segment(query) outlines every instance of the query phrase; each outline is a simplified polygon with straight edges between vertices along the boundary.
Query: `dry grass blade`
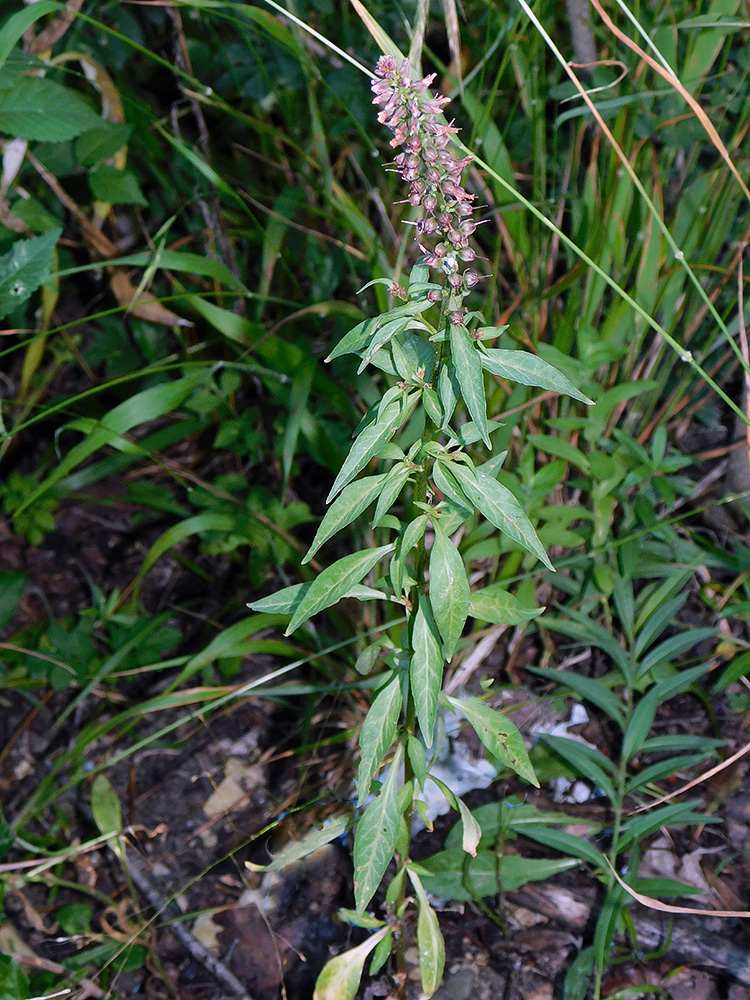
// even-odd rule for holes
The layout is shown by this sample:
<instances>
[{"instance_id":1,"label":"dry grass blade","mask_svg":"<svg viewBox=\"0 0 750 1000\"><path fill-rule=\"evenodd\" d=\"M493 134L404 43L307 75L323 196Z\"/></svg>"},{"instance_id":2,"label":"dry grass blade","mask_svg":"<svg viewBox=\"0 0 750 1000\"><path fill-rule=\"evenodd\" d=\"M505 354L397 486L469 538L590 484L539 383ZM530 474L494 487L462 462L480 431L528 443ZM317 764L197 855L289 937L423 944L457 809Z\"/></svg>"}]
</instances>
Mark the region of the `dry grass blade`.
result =
<instances>
[{"instance_id":1,"label":"dry grass blade","mask_svg":"<svg viewBox=\"0 0 750 1000\"><path fill-rule=\"evenodd\" d=\"M612 873L620 886L633 898L646 907L663 912L675 914L686 914L710 917L737 918L750 918L750 911L718 910L709 910L690 907L677 906L664 903L652 897L639 893L626 884L616 871L609 861L606 861Z\"/></svg>"}]
</instances>

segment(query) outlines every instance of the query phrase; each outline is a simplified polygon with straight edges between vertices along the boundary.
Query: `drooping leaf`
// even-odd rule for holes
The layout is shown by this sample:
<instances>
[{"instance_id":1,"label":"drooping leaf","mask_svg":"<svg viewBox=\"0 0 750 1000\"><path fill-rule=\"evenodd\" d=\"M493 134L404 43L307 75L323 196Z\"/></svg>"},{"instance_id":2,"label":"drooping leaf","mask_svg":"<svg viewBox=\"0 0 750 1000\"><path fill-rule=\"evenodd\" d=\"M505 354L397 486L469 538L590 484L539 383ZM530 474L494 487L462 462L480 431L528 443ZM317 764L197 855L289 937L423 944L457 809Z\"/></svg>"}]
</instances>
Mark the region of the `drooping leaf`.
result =
<instances>
[{"instance_id":1,"label":"drooping leaf","mask_svg":"<svg viewBox=\"0 0 750 1000\"><path fill-rule=\"evenodd\" d=\"M488 520L512 540L534 555L550 569L555 570L538 538L531 522L518 501L512 493L493 478L479 472L473 473L461 463L455 462L451 468L466 495Z\"/></svg>"},{"instance_id":2,"label":"drooping leaf","mask_svg":"<svg viewBox=\"0 0 750 1000\"><path fill-rule=\"evenodd\" d=\"M438 700L441 689L444 663L439 632L428 601L424 595L420 595L418 608L415 616L412 634L412 654L410 664L410 684L422 736L427 747L432 747Z\"/></svg>"},{"instance_id":3,"label":"drooping leaf","mask_svg":"<svg viewBox=\"0 0 750 1000\"><path fill-rule=\"evenodd\" d=\"M429 566L430 574L430 585L429 596L432 612L443 640L445 659L450 661L460 638L469 612L470 589L463 560L453 543L436 522L435 527L435 537L430 552Z\"/></svg>"},{"instance_id":4,"label":"drooping leaf","mask_svg":"<svg viewBox=\"0 0 750 1000\"><path fill-rule=\"evenodd\" d=\"M486 446L490 449L491 445L487 423L485 389L482 368L479 353L466 328L461 324L450 324L449 332L450 348L450 358L449 363L455 366L456 375L466 407Z\"/></svg>"},{"instance_id":5,"label":"drooping leaf","mask_svg":"<svg viewBox=\"0 0 750 1000\"><path fill-rule=\"evenodd\" d=\"M507 591L503 584L496 584L470 593L470 614L481 621L489 622L495 624L519 625L539 616L544 611L544 607L530 608L526 607L512 594Z\"/></svg>"},{"instance_id":6,"label":"drooping leaf","mask_svg":"<svg viewBox=\"0 0 750 1000\"><path fill-rule=\"evenodd\" d=\"M553 391L568 395L582 402L593 405L593 401L583 394L557 369L534 354L518 350L489 349L483 348L478 352L483 368L492 374L526 385Z\"/></svg>"},{"instance_id":7,"label":"drooping leaf","mask_svg":"<svg viewBox=\"0 0 750 1000\"><path fill-rule=\"evenodd\" d=\"M302 561L303 565L311 560L321 546L330 538L357 518L373 501L379 495L386 477L386 473L357 480L347 485L329 508L320 524L309 550Z\"/></svg>"},{"instance_id":8,"label":"drooping leaf","mask_svg":"<svg viewBox=\"0 0 750 1000\"><path fill-rule=\"evenodd\" d=\"M380 688L374 698L361 728L359 740L361 751L357 780L358 790L357 807L361 807L368 797L372 780L378 768L394 741L402 703L402 690L400 680L396 673L392 672L390 678Z\"/></svg>"},{"instance_id":9,"label":"drooping leaf","mask_svg":"<svg viewBox=\"0 0 750 1000\"><path fill-rule=\"evenodd\" d=\"M359 945L330 960L326 964L319 975L314 989L313 1000L354 1000L359 987L365 961L375 947L390 931L386 926L375 933Z\"/></svg>"},{"instance_id":10,"label":"drooping leaf","mask_svg":"<svg viewBox=\"0 0 750 1000\"><path fill-rule=\"evenodd\" d=\"M445 945L436 914L429 902L427 895L417 874L409 868L409 876L416 891L418 903L417 934L417 943L423 996L428 999L436 992L441 983L445 965Z\"/></svg>"},{"instance_id":11,"label":"drooping leaf","mask_svg":"<svg viewBox=\"0 0 750 1000\"><path fill-rule=\"evenodd\" d=\"M526 750L523 739L516 726L506 717L479 699L472 697L461 699L444 696L452 709L466 718L473 727L487 751L503 765L509 767L525 780L537 787L539 786Z\"/></svg>"},{"instance_id":12,"label":"drooping leaf","mask_svg":"<svg viewBox=\"0 0 750 1000\"><path fill-rule=\"evenodd\" d=\"M54 248L61 234L61 229L54 229L41 236L16 241L8 252L0 256L0 320L8 315L13 309L27 301L51 273L54 262Z\"/></svg>"},{"instance_id":13,"label":"drooping leaf","mask_svg":"<svg viewBox=\"0 0 750 1000\"><path fill-rule=\"evenodd\" d=\"M377 420L366 427L356 439L339 472L327 498L327 504L352 480L392 437L401 420L401 402L398 398L387 405Z\"/></svg>"},{"instance_id":14,"label":"drooping leaf","mask_svg":"<svg viewBox=\"0 0 750 1000\"><path fill-rule=\"evenodd\" d=\"M381 882L395 849L401 815L398 806L398 794L400 782L400 772L403 750L399 746L389 768L388 773L379 793L372 801L359 821L356 832L353 852L354 870L354 885L356 908L359 913L365 910Z\"/></svg>"},{"instance_id":15,"label":"drooping leaf","mask_svg":"<svg viewBox=\"0 0 750 1000\"><path fill-rule=\"evenodd\" d=\"M393 550L394 544L389 544L375 549L358 552L342 558L327 568L312 582L299 603L285 634L289 635L312 616L337 602L349 592L352 587L360 582L382 557Z\"/></svg>"}]
</instances>

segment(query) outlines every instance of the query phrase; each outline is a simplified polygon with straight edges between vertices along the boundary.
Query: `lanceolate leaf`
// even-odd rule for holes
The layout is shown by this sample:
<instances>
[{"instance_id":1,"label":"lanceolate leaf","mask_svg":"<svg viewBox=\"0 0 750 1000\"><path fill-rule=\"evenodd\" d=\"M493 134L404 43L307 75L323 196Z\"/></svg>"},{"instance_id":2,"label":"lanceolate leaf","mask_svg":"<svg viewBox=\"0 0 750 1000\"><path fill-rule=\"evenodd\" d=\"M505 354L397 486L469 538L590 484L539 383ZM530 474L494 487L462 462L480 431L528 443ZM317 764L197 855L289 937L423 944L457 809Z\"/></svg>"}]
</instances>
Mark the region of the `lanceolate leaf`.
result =
<instances>
[{"instance_id":1,"label":"lanceolate leaf","mask_svg":"<svg viewBox=\"0 0 750 1000\"><path fill-rule=\"evenodd\" d=\"M357 827L353 852L355 901L357 912L362 913L370 902L382 879L394 853L399 828L400 816L398 805L398 791L401 778L400 773L403 751L400 746L395 754L380 792L367 808Z\"/></svg>"},{"instance_id":2,"label":"lanceolate leaf","mask_svg":"<svg viewBox=\"0 0 750 1000\"><path fill-rule=\"evenodd\" d=\"M432 746L438 699L441 689L444 664L439 633L428 602L424 596L420 595L419 604L414 623L412 635L412 647L413 651L410 666L410 678L412 694L423 739L428 748Z\"/></svg>"},{"instance_id":3,"label":"lanceolate leaf","mask_svg":"<svg viewBox=\"0 0 750 1000\"><path fill-rule=\"evenodd\" d=\"M310 585L296 609L285 634L289 635L312 616L337 602L355 585L359 583L384 555L392 551L393 543L375 549L358 552L345 557L325 569Z\"/></svg>"},{"instance_id":4,"label":"lanceolate leaf","mask_svg":"<svg viewBox=\"0 0 750 1000\"><path fill-rule=\"evenodd\" d=\"M402 692L400 680L396 673L392 672L389 678L375 696L362 726L359 739L361 754L358 772L358 809L369 797L371 783L377 769L394 740L402 703Z\"/></svg>"},{"instance_id":5,"label":"lanceolate leaf","mask_svg":"<svg viewBox=\"0 0 750 1000\"><path fill-rule=\"evenodd\" d=\"M445 658L450 661L460 638L469 612L469 603L470 591L463 560L453 543L443 531L436 524L434 541L430 553L429 567L430 571L430 602L434 617L444 643Z\"/></svg>"},{"instance_id":6,"label":"lanceolate leaf","mask_svg":"<svg viewBox=\"0 0 750 1000\"><path fill-rule=\"evenodd\" d=\"M325 965L318 978L314 989L313 1000L354 1000L357 993L366 959L375 947L390 931L389 927L384 927L357 946L332 959Z\"/></svg>"},{"instance_id":7,"label":"lanceolate leaf","mask_svg":"<svg viewBox=\"0 0 750 1000\"><path fill-rule=\"evenodd\" d=\"M501 763L535 786L539 787L521 735L515 725L507 718L477 698L456 699L445 695L447 702L454 711L464 716L471 724L488 752Z\"/></svg>"},{"instance_id":8,"label":"lanceolate leaf","mask_svg":"<svg viewBox=\"0 0 750 1000\"><path fill-rule=\"evenodd\" d=\"M469 500L451 473L453 463L446 463L447 468L440 462L436 462L433 467L433 477L435 484L447 498L466 510L470 510L474 506L471 500Z\"/></svg>"},{"instance_id":9,"label":"lanceolate leaf","mask_svg":"<svg viewBox=\"0 0 750 1000\"><path fill-rule=\"evenodd\" d=\"M486 403L482 367L478 351L466 328L460 324L450 324L450 363L454 366L463 399L470 414L486 446L492 448L487 424Z\"/></svg>"},{"instance_id":10,"label":"lanceolate leaf","mask_svg":"<svg viewBox=\"0 0 750 1000\"><path fill-rule=\"evenodd\" d=\"M326 513L317 531L310 548L302 561L303 564L309 562L321 546L337 532L353 521L370 505L380 492L386 477L386 473L374 476L366 477L350 484L345 487Z\"/></svg>"},{"instance_id":11,"label":"lanceolate leaf","mask_svg":"<svg viewBox=\"0 0 750 1000\"><path fill-rule=\"evenodd\" d=\"M422 984L422 993L425 998L431 997L437 990L442 980L445 963L445 946L443 937L440 931L437 915L430 905L427 895L418 876L413 870L409 869L409 876L416 891L418 903L417 934L417 943Z\"/></svg>"},{"instance_id":12,"label":"lanceolate leaf","mask_svg":"<svg viewBox=\"0 0 750 1000\"><path fill-rule=\"evenodd\" d=\"M339 472L327 499L328 503L351 481L373 456L377 455L383 446L393 435L401 419L401 399L389 403L375 422L367 426L356 439Z\"/></svg>"},{"instance_id":13,"label":"lanceolate leaf","mask_svg":"<svg viewBox=\"0 0 750 1000\"><path fill-rule=\"evenodd\" d=\"M544 607L530 608L525 606L512 594L505 590L501 583L470 593L470 614L479 620L496 624L519 625L538 616L544 611Z\"/></svg>"},{"instance_id":14,"label":"lanceolate leaf","mask_svg":"<svg viewBox=\"0 0 750 1000\"><path fill-rule=\"evenodd\" d=\"M405 463L399 463L393 467L387 475L383 485L373 517L373 524L378 524L381 519L389 510L401 492L412 472L412 467Z\"/></svg>"},{"instance_id":15,"label":"lanceolate leaf","mask_svg":"<svg viewBox=\"0 0 750 1000\"><path fill-rule=\"evenodd\" d=\"M437 388L439 399L443 412L442 429L447 427L457 404L460 392L460 388L454 367L450 365L443 365L438 376Z\"/></svg>"},{"instance_id":16,"label":"lanceolate leaf","mask_svg":"<svg viewBox=\"0 0 750 1000\"><path fill-rule=\"evenodd\" d=\"M554 568L538 538L530 521L515 496L505 487L492 478L480 472L474 474L460 463L455 462L451 469L466 495L488 520L514 541L533 554L550 569Z\"/></svg>"},{"instance_id":17,"label":"lanceolate leaf","mask_svg":"<svg viewBox=\"0 0 750 1000\"><path fill-rule=\"evenodd\" d=\"M482 349L478 352L483 368L492 374L526 385L566 394L584 403L593 404L593 401L579 391L568 378L551 365L535 355L524 351L495 349Z\"/></svg>"}]
</instances>

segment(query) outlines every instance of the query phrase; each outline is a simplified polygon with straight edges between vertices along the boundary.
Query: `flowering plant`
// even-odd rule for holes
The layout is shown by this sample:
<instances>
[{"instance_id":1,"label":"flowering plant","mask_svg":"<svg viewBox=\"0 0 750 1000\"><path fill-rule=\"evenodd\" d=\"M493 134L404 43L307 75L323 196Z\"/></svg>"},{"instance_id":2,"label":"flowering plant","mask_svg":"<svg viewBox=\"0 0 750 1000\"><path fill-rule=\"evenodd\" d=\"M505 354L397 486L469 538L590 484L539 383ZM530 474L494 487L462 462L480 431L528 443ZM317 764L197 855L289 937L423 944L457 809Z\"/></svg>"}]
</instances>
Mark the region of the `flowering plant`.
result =
<instances>
[{"instance_id":1,"label":"flowering plant","mask_svg":"<svg viewBox=\"0 0 750 1000\"><path fill-rule=\"evenodd\" d=\"M491 450L491 434L501 425L487 418L483 372L587 400L561 373L531 353L486 347L501 331L466 309L465 300L480 279L468 266L478 258L470 239L475 232L474 197L460 183L471 158L453 152L455 129L441 115L448 99L429 95L432 76L413 81L408 61L384 55L378 63L372 87L379 120L394 133L390 146L403 148L392 165L408 185L408 202L424 211L415 228L422 259L412 268L406 288L382 278L399 303L386 313L360 323L337 344L327 361L352 353L383 371L387 388L362 421L329 494L329 508L318 529L305 562L335 534L375 504L372 523L389 541L337 559L310 583L293 586L251 605L254 610L290 613L287 634L345 596L400 604L406 616L383 624L380 636L360 654L357 666L362 673L378 670L371 706L361 728L357 807L364 810L356 821L353 852L355 909L347 914L352 923L376 930L365 942L330 961L319 977L315 998L354 997L367 956L373 953L370 970L377 971L395 949L402 992L405 988L405 937L413 903L417 908L416 931L424 996L431 996L441 983L444 963L444 943L417 865L409 859L413 814L424 810L422 796L428 781L436 784L463 821L463 851L475 855L482 831L462 801L430 771L440 749L439 707L463 717L475 730L492 761L537 785L522 737L512 722L479 697L451 697L443 688L445 665L453 659L469 617L485 622L515 624L530 619L543 610L525 608L499 584L472 592L456 539L459 527L479 514L551 570L552 566L519 500L495 478L505 456L499 453L477 466L469 448L480 440ZM366 912L388 871L380 919ZM374 587L361 583L379 566L383 567ZM373 462L377 472L357 478ZM410 445L399 446L399 431Z\"/></svg>"}]
</instances>

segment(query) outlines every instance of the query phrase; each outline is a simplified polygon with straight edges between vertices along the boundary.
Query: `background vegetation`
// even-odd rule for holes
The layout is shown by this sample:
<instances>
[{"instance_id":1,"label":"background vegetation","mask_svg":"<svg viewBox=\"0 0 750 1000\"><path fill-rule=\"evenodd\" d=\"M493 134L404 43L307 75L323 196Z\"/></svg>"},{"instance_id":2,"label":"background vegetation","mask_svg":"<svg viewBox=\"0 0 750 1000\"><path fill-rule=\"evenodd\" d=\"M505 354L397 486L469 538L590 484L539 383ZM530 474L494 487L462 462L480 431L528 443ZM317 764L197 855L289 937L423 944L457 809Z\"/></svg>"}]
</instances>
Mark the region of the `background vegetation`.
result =
<instances>
[{"instance_id":1,"label":"background vegetation","mask_svg":"<svg viewBox=\"0 0 750 1000\"><path fill-rule=\"evenodd\" d=\"M145 753L195 755L209 721L241 717L260 732L256 759L289 762L251 831L234 826L236 873L284 813L294 812L307 830L351 807L355 741L374 683L361 654L384 621L380 608L342 603L288 639L274 611L249 614L246 605L283 586L312 579L333 556L381 541L364 519L329 552L301 565L353 432L388 381L358 369L351 356L321 362L349 328L388 304L388 284L362 289L373 278L407 274L416 258L407 206L374 113L368 82L347 55L371 68L380 52L356 7L320 0L292 6L223 2L33 4L11 1L0 10L0 133L4 141L0 210L0 296L2 368L0 657L3 923L0 932L0 998L19 999L93 983L103 996L130 995L148 978L179 988L159 932L181 921L166 907L198 873L179 870L160 908L141 894L130 856L144 823L126 784ZM525 815L477 798L483 838L472 875L456 859L456 835L423 863L425 888L503 917L497 895L513 887L513 863L500 870L498 844L524 836L519 853L583 873L599 884L598 913L557 984L567 998L625 994L612 960L633 960L632 900L613 873L650 896L686 894L668 880L638 879L641 854L665 826L678 853L701 835L744 885L744 860L722 833L703 829L717 804L707 786L646 813L633 812L724 758L745 719L750 562L744 494L748 487L743 253L747 238L748 10L739 2L608 5L590 19L597 64L575 71L596 107L596 118L558 57L583 64L568 10L558 3L466 0L460 19L448 1L428 20L422 62L451 103L464 144L482 160L468 174L486 220L474 236L486 272L475 300L509 345L540 354L596 402L592 407L492 375L487 389L495 449L509 452L498 478L522 502L559 571L553 576L485 523L468 527L459 542L476 587L499 583L525 606L547 605L541 620L465 631L455 662L456 685L505 693L507 704L586 708L585 742L554 734L538 737L532 755L541 782L577 777L599 797L575 837L535 799ZM373 2L371 17L407 52L415 5ZM123 910L115 933L107 908ZM309 980L288 995L310 996Z\"/></svg>"}]
</instances>

